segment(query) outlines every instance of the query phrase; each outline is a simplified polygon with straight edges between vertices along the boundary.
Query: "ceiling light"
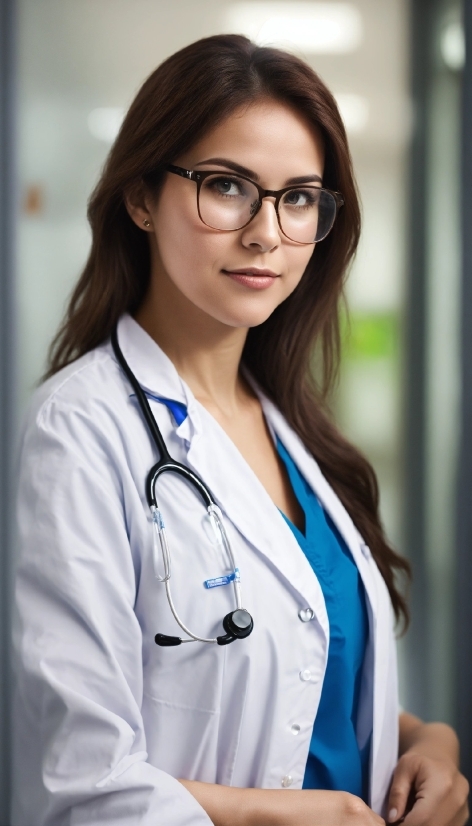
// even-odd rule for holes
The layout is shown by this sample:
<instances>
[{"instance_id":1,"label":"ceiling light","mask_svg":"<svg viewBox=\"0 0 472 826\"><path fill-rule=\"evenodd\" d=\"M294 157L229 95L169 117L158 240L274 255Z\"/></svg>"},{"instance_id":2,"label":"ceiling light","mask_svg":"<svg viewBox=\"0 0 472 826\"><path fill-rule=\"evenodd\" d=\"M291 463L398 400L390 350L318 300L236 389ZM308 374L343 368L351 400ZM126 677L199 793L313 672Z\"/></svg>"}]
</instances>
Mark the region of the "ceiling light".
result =
<instances>
[{"instance_id":1,"label":"ceiling light","mask_svg":"<svg viewBox=\"0 0 472 826\"><path fill-rule=\"evenodd\" d=\"M113 143L119 131L125 114L124 109L116 107L104 107L92 110L89 114L87 119L89 132L97 139L109 143Z\"/></svg>"},{"instance_id":2,"label":"ceiling light","mask_svg":"<svg viewBox=\"0 0 472 826\"><path fill-rule=\"evenodd\" d=\"M233 4L228 10L226 17L226 26L232 32L245 34L260 45L270 45L299 48L306 53L343 53L355 51L361 45L363 34L362 18L359 11L353 4L345 2L242 2Z\"/></svg>"},{"instance_id":3,"label":"ceiling light","mask_svg":"<svg viewBox=\"0 0 472 826\"><path fill-rule=\"evenodd\" d=\"M458 21L453 21L446 25L442 31L440 41L440 47L443 60L447 67L455 72L463 69L465 62L465 37L462 23Z\"/></svg>"},{"instance_id":4,"label":"ceiling light","mask_svg":"<svg viewBox=\"0 0 472 826\"><path fill-rule=\"evenodd\" d=\"M337 93L335 96L346 130L350 134L358 134L362 132L367 125L369 117L369 101L364 97L356 94L346 93Z\"/></svg>"}]
</instances>

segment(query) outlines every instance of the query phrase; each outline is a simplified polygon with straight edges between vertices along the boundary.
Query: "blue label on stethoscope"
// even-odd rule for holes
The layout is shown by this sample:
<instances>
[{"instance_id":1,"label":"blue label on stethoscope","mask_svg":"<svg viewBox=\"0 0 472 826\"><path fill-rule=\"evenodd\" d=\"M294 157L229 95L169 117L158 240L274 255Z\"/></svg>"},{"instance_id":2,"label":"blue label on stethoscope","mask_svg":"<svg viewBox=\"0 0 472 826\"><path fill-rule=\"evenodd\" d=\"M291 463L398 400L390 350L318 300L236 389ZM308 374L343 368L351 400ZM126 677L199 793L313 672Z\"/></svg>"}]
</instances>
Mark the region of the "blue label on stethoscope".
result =
<instances>
[{"instance_id":1,"label":"blue label on stethoscope","mask_svg":"<svg viewBox=\"0 0 472 826\"><path fill-rule=\"evenodd\" d=\"M229 584L234 581L240 582L240 573L237 567L233 573L204 581L204 586L208 589L225 585Z\"/></svg>"}]
</instances>

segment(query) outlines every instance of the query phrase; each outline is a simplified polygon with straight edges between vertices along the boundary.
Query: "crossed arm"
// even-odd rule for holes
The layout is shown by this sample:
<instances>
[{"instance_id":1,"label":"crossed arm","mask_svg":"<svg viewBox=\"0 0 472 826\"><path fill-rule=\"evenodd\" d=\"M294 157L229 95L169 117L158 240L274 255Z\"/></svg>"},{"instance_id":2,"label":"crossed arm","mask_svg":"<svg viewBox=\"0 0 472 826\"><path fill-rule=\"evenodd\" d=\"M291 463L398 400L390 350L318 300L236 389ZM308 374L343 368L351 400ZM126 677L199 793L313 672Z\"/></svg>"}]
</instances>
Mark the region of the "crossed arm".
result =
<instances>
[{"instance_id":1,"label":"crossed arm","mask_svg":"<svg viewBox=\"0 0 472 826\"><path fill-rule=\"evenodd\" d=\"M464 826L468 819L468 783L458 769L459 747L456 735L450 727L441 723L426 724L411 714L401 713L400 718L399 760L393 778L389 796L387 823L401 822L406 826ZM385 821L373 812L358 798L347 793L318 790L273 790L233 788L191 781L180 781L200 803L216 826L381 826Z\"/></svg>"}]
</instances>

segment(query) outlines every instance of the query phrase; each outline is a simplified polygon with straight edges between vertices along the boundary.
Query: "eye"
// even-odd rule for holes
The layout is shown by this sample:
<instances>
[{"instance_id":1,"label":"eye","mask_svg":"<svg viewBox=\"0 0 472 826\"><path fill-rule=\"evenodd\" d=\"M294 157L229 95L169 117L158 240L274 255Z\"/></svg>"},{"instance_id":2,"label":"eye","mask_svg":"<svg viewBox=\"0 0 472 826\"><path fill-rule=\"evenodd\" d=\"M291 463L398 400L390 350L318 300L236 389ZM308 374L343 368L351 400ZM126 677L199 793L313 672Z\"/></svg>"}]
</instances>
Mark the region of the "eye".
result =
<instances>
[{"instance_id":1,"label":"eye","mask_svg":"<svg viewBox=\"0 0 472 826\"><path fill-rule=\"evenodd\" d=\"M245 195L243 181L239 180L240 179L224 176L218 176L218 177L206 179L206 187L215 194L228 197L239 197Z\"/></svg>"},{"instance_id":2,"label":"eye","mask_svg":"<svg viewBox=\"0 0 472 826\"><path fill-rule=\"evenodd\" d=\"M294 189L289 191L284 195L283 202L285 205L298 208L309 208L315 205L319 202L320 194L319 194L321 190L314 187L313 188L299 189Z\"/></svg>"}]
</instances>

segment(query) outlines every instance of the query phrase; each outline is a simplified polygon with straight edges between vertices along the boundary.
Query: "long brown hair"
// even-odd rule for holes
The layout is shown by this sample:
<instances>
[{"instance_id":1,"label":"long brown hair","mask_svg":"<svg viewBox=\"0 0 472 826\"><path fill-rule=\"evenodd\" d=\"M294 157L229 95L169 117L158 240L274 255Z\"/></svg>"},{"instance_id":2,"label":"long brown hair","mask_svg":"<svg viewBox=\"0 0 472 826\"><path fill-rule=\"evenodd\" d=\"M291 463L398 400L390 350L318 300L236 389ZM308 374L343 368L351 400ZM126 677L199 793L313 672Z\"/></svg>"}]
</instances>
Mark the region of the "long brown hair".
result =
<instances>
[{"instance_id":1,"label":"long brown hair","mask_svg":"<svg viewBox=\"0 0 472 826\"><path fill-rule=\"evenodd\" d=\"M317 245L298 287L263 324L249 330L242 360L267 395L274 401L320 466L369 546L386 583L397 619L409 617L405 598L399 589L396 574L409 574L409 564L388 545L380 522L378 484L369 462L340 435L327 412L326 397L336 374L340 348L338 312L345 274L357 247L360 230L360 211L345 131L334 98L314 71L296 56L271 48L259 47L240 35L221 35L199 40L171 56L150 75L132 103L89 203L88 216L92 231L92 245L88 261L71 297L65 319L51 346L48 376L105 341L117 319L126 311L133 315L145 297L150 277L150 257L147 237L131 220L124 205L124 193L143 182L158 188L166 165L193 146L201 137L238 108L265 97L288 103L321 131L325 146L324 187L342 192L345 201L330 235ZM321 354L322 376L318 381L314 379L313 356L316 346Z\"/></svg>"}]
</instances>

